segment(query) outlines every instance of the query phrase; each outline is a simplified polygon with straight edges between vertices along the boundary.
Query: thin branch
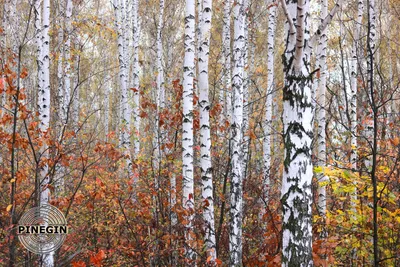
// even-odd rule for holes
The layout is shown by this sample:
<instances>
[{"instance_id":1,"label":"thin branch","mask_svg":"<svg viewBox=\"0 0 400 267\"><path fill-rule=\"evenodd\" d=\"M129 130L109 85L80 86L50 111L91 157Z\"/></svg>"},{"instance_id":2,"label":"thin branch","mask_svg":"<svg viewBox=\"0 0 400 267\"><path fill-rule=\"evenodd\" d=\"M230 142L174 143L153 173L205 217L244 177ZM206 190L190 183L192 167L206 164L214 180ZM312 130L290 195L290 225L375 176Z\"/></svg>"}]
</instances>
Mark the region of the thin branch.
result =
<instances>
[{"instance_id":1,"label":"thin branch","mask_svg":"<svg viewBox=\"0 0 400 267\"><path fill-rule=\"evenodd\" d=\"M320 37L322 33L330 23L335 15L338 11L342 4L342 0L339 0L335 5L334 7L321 23L316 31L312 37L311 37L309 42L311 47L313 47L318 37Z\"/></svg>"},{"instance_id":2,"label":"thin branch","mask_svg":"<svg viewBox=\"0 0 400 267\"><path fill-rule=\"evenodd\" d=\"M287 7L285 1L286 0L281 0L280 3L281 1L283 11L286 17L289 24L290 29L290 33L293 34L297 33L296 32L295 26L294 25L293 20L288 12Z\"/></svg>"}]
</instances>

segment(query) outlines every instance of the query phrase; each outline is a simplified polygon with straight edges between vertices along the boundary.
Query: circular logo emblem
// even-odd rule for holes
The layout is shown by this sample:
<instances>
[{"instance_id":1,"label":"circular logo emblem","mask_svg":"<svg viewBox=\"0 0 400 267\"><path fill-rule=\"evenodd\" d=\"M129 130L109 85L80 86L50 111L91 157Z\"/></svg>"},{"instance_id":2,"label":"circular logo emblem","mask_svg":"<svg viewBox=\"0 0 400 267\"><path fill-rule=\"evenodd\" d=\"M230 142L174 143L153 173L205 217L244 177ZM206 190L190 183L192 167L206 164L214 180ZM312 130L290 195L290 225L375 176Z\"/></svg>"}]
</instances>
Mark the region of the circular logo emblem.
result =
<instances>
[{"instance_id":1,"label":"circular logo emblem","mask_svg":"<svg viewBox=\"0 0 400 267\"><path fill-rule=\"evenodd\" d=\"M48 204L46 204L39 207L35 207L27 211L20 219L18 225L18 238L25 248L34 253L39 254L47 254L60 248L65 240L68 230L67 222L62 212L57 208Z\"/></svg>"}]
</instances>

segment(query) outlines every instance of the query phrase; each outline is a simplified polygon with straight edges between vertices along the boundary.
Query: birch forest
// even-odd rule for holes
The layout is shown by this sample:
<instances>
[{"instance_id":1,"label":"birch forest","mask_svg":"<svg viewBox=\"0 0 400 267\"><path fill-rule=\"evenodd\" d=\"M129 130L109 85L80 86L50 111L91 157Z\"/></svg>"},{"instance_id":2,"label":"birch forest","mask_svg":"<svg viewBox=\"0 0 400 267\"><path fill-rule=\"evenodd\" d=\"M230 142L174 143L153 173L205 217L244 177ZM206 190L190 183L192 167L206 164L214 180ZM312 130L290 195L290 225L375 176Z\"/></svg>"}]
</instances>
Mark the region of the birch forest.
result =
<instances>
[{"instance_id":1,"label":"birch forest","mask_svg":"<svg viewBox=\"0 0 400 267\"><path fill-rule=\"evenodd\" d=\"M323 266L400 266L400 4L399 0L0 0L0 266L70 266L75 267L96 266L271 266L294 267ZM68 223L68 233L62 247L46 254L31 253L20 243L17 231L19 219L27 210L50 204L63 213Z\"/></svg>"}]
</instances>

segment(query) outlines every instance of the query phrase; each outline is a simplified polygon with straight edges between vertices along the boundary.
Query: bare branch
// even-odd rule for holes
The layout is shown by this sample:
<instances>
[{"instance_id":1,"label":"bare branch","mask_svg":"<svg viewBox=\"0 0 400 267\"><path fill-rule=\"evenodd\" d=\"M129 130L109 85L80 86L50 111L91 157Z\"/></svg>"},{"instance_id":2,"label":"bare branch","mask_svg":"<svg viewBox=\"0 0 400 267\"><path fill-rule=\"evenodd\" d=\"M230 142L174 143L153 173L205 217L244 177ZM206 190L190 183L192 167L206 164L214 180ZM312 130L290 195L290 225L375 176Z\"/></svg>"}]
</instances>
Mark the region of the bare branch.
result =
<instances>
[{"instance_id":1,"label":"bare branch","mask_svg":"<svg viewBox=\"0 0 400 267\"><path fill-rule=\"evenodd\" d=\"M305 34L304 30L305 26L305 11L304 0L299 0L297 6L297 12L296 19L297 23L296 25L297 29L296 36L296 45L294 59L293 66L296 72L300 72L301 70L301 62L303 54L304 48L304 44Z\"/></svg>"},{"instance_id":2,"label":"bare branch","mask_svg":"<svg viewBox=\"0 0 400 267\"><path fill-rule=\"evenodd\" d=\"M313 47L317 39L317 37L319 37L325 29L330 23L337 12L342 5L343 0L338 0L334 7L321 23L316 31L312 37L311 37L309 42L311 47Z\"/></svg>"},{"instance_id":3,"label":"bare branch","mask_svg":"<svg viewBox=\"0 0 400 267\"><path fill-rule=\"evenodd\" d=\"M293 34L297 33L296 32L296 30L294 25L293 20L288 12L287 7L286 5L285 0L281 0L280 2L281 2L283 10L289 24L290 29L290 33Z\"/></svg>"}]
</instances>

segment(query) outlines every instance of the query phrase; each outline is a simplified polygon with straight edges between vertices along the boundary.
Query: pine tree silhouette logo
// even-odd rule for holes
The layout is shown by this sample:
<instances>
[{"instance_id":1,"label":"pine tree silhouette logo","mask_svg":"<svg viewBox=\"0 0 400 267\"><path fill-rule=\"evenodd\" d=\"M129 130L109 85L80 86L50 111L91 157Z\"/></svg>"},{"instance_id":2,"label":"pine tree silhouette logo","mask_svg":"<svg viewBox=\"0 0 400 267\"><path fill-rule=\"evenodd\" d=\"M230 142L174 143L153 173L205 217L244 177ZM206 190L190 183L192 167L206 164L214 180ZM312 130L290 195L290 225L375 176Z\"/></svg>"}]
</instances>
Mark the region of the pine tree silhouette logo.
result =
<instances>
[{"instance_id":1,"label":"pine tree silhouette logo","mask_svg":"<svg viewBox=\"0 0 400 267\"><path fill-rule=\"evenodd\" d=\"M29 210L23 215L19 221L17 235L18 233L18 238L25 248L30 251L37 254L47 254L60 248L65 240L68 230L67 222L62 212L57 208L48 204L46 204L39 207L35 207Z\"/></svg>"}]
</instances>

